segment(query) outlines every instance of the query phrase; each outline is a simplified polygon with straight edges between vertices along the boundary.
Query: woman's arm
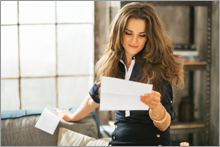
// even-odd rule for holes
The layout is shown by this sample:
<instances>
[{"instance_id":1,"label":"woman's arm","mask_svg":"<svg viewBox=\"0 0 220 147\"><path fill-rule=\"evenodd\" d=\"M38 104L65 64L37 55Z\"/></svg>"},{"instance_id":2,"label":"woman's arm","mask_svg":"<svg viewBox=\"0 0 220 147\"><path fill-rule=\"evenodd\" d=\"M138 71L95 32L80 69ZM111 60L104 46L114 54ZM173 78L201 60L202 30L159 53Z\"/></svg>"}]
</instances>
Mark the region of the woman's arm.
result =
<instances>
[{"instance_id":1,"label":"woman's arm","mask_svg":"<svg viewBox=\"0 0 220 147\"><path fill-rule=\"evenodd\" d=\"M73 113L71 113L71 112L67 110L61 111L57 111L57 113L56 114L63 119L67 121L78 121L85 117L86 116L93 110L99 106L99 104L93 101L93 100L89 94L88 94L82 103L77 110Z\"/></svg>"},{"instance_id":2,"label":"woman's arm","mask_svg":"<svg viewBox=\"0 0 220 147\"><path fill-rule=\"evenodd\" d=\"M155 108L151 109L150 108L149 114L151 118L152 119L155 126L161 131L165 131L167 129L171 122L171 118L170 114L169 114L161 103L161 101Z\"/></svg>"},{"instance_id":3,"label":"woman's arm","mask_svg":"<svg viewBox=\"0 0 220 147\"><path fill-rule=\"evenodd\" d=\"M150 94L146 94L142 96L140 96L140 100L144 103L149 106L150 110L149 111L150 118L152 119L155 126L161 131L165 131L167 129L171 122L171 118L169 114L161 103L160 101L161 99L161 95L160 93L156 91L152 91L152 93Z\"/></svg>"}]
</instances>

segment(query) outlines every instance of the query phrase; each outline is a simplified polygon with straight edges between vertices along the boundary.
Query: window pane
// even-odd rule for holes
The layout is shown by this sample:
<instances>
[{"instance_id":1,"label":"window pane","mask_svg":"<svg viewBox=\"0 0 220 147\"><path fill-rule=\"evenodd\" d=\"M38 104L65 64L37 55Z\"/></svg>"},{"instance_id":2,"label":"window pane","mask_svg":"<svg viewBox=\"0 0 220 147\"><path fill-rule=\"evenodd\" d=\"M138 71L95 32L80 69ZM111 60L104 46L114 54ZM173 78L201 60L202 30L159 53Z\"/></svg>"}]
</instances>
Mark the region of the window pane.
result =
<instances>
[{"instance_id":1,"label":"window pane","mask_svg":"<svg viewBox=\"0 0 220 147\"><path fill-rule=\"evenodd\" d=\"M93 23L94 21L94 1L57 1L57 21L58 23L80 22L89 22Z\"/></svg>"},{"instance_id":2,"label":"window pane","mask_svg":"<svg viewBox=\"0 0 220 147\"><path fill-rule=\"evenodd\" d=\"M1 24L17 24L18 20L17 22L17 1L1 1Z\"/></svg>"},{"instance_id":3,"label":"window pane","mask_svg":"<svg viewBox=\"0 0 220 147\"><path fill-rule=\"evenodd\" d=\"M88 76L90 77L62 77L58 78L58 104L59 108L67 108L75 106L79 106L82 102L89 92L89 91L93 84L93 76Z\"/></svg>"},{"instance_id":4,"label":"window pane","mask_svg":"<svg viewBox=\"0 0 220 147\"><path fill-rule=\"evenodd\" d=\"M55 84L55 79L53 78L43 78L41 79L22 79L21 82L21 90L22 104L22 108L28 109L45 108L47 105L56 106L55 89L56 89Z\"/></svg>"},{"instance_id":5,"label":"window pane","mask_svg":"<svg viewBox=\"0 0 220 147\"><path fill-rule=\"evenodd\" d=\"M22 23L55 23L55 2L53 1L19 1L19 22Z\"/></svg>"},{"instance_id":6,"label":"window pane","mask_svg":"<svg viewBox=\"0 0 220 147\"><path fill-rule=\"evenodd\" d=\"M79 25L58 25L58 74L64 75L77 74L93 74L94 64L94 40L93 25L89 24L83 24Z\"/></svg>"},{"instance_id":7,"label":"window pane","mask_svg":"<svg viewBox=\"0 0 220 147\"><path fill-rule=\"evenodd\" d=\"M17 26L1 26L1 77L18 77L18 35Z\"/></svg>"},{"instance_id":8,"label":"window pane","mask_svg":"<svg viewBox=\"0 0 220 147\"><path fill-rule=\"evenodd\" d=\"M20 26L20 47L21 67L21 76L40 76L55 75L56 60L55 39L55 26L53 25L40 25L28 26L24 25L26 26Z\"/></svg>"},{"instance_id":9,"label":"window pane","mask_svg":"<svg viewBox=\"0 0 220 147\"><path fill-rule=\"evenodd\" d=\"M14 80L1 80L1 110L14 110L19 109L19 93L18 82L17 78L16 80L12 79Z\"/></svg>"}]
</instances>

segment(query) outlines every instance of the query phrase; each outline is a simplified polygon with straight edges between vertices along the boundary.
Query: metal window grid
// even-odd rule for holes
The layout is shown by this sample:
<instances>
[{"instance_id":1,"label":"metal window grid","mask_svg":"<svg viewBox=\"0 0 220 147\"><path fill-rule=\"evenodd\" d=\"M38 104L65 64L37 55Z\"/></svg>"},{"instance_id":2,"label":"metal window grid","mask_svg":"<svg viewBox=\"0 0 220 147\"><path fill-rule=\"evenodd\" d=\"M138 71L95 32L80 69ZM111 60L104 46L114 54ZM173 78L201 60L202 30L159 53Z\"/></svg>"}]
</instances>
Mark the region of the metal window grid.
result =
<instances>
[{"instance_id":1,"label":"metal window grid","mask_svg":"<svg viewBox=\"0 0 220 147\"><path fill-rule=\"evenodd\" d=\"M58 75L58 56L57 39L57 25L75 24L93 24L94 26L94 23L57 23L57 3L55 0L55 23L42 23L24 24L20 24L19 21L19 1L17 1L17 24L3 24L0 26L17 26L18 32L18 68L18 77L6 77L0 78L3 80L18 79L18 83L19 99L19 109L23 108L22 107L22 103L21 98L22 100L21 93L21 79L25 79L42 78L55 78L55 84L56 88L55 89L56 92L55 96L56 94L55 100L56 98L56 107L58 107L58 77L74 77L89 76L93 76L93 74L84 74L62 75ZM56 62L55 75L53 76L31 76L25 77L27 76L21 76L20 67L20 39L19 30L20 25L55 25L55 39L56 46L55 44L56 56Z\"/></svg>"}]
</instances>

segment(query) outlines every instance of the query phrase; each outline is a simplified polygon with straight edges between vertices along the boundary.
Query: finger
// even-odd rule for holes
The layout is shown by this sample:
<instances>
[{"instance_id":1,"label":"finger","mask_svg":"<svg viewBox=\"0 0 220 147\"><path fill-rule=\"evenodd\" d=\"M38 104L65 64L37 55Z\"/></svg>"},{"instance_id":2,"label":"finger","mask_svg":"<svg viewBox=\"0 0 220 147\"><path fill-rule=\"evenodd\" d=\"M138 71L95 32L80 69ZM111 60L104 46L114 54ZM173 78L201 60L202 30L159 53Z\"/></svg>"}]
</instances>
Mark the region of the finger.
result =
<instances>
[{"instance_id":1,"label":"finger","mask_svg":"<svg viewBox=\"0 0 220 147\"><path fill-rule=\"evenodd\" d=\"M148 104L152 105L151 104L155 105L159 103L160 102L160 98L153 95L152 95L148 98L145 97L143 98L144 102L150 103Z\"/></svg>"},{"instance_id":2,"label":"finger","mask_svg":"<svg viewBox=\"0 0 220 147\"><path fill-rule=\"evenodd\" d=\"M144 96L140 96L141 98L140 97L141 102L142 102L147 105L151 105L150 104L152 100Z\"/></svg>"},{"instance_id":3,"label":"finger","mask_svg":"<svg viewBox=\"0 0 220 147\"><path fill-rule=\"evenodd\" d=\"M67 110L68 113L73 113L71 111Z\"/></svg>"},{"instance_id":4,"label":"finger","mask_svg":"<svg viewBox=\"0 0 220 147\"><path fill-rule=\"evenodd\" d=\"M152 99L152 95L148 93L145 93L144 96L145 98L153 100Z\"/></svg>"},{"instance_id":5,"label":"finger","mask_svg":"<svg viewBox=\"0 0 220 147\"><path fill-rule=\"evenodd\" d=\"M150 109L151 109L155 108L158 104L159 103L153 102L149 104L148 105Z\"/></svg>"},{"instance_id":6,"label":"finger","mask_svg":"<svg viewBox=\"0 0 220 147\"><path fill-rule=\"evenodd\" d=\"M148 98L150 101L154 101L154 97L156 97L154 95L150 94Z\"/></svg>"},{"instance_id":7,"label":"finger","mask_svg":"<svg viewBox=\"0 0 220 147\"><path fill-rule=\"evenodd\" d=\"M57 110L55 111L57 112L61 112L63 111L59 109Z\"/></svg>"},{"instance_id":8,"label":"finger","mask_svg":"<svg viewBox=\"0 0 220 147\"><path fill-rule=\"evenodd\" d=\"M141 94L140 99L141 101L146 104L146 97L142 95Z\"/></svg>"},{"instance_id":9,"label":"finger","mask_svg":"<svg viewBox=\"0 0 220 147\"><path fill-rule=\"evenodd\" d=\"M160 102L160 98L153 95L152 97L153 101L158 102Z\"/></svg>"},{"instance_id":10,"label":"finger","mask_svg":"<svg viewBox=\"0 0 220 147\"><path fill-rule=\"evenodd\" d=\"M153 101L152 100L151 105L156 106L160 103L159 102Z\"/></svg>"},{"instance_id":11,"label":"finger","mask_svg":"<svg viewBox=\"0 0 220 147\"><path fill-rule=\"evenodd\" d=\"M62 114L58 113L56 115L62 118L64 116Z\"/></svg>"},{"instance_id":12,"label":"finger","mask_svg":"<svg viewBox=\"0 0 220 147\"><path fill-rule=\"evenodd\" d=\"M62 113L59 111L56 112L57 115Z\"/></svg>"},{"instance_id":13,"label":"finger","mask_svg":"<svg viewBox=\"0 0 220 147\"><path fill-rule=\"evenodd\" d=\"M145 96L141 95L140 98L141 101L145 103Z\"/></svg>"},{"instance_id":14,"label":"finger","mask_svg":"<svg viewBox=\"0 0 220 147\"><path fill-rule=\"evenodd\" d=\"M147 93L147 96L143 96L143 99L150 101L152 101L153 100L151 95L150 94L148 95Z\"/></svg>"},{"instance_id":15,"label":"finger","mask_svg":"<svg viewBox=\"0 0 220 147\"><path fill-rule=\"evenodd\" d=\"M158 97L161 97L161 94L159 92L152 90L151 94L152 94Z\"/></svg>"},{"instance_id":16,"label":"finger","mask_svg":"<svg viewBox=\"0 0 220 147\"><path fill-rule=\"evenodd\" d=\"M150 96L152 94L148 93L143 94L146 96Z\"/></svg>"}]
</instances>

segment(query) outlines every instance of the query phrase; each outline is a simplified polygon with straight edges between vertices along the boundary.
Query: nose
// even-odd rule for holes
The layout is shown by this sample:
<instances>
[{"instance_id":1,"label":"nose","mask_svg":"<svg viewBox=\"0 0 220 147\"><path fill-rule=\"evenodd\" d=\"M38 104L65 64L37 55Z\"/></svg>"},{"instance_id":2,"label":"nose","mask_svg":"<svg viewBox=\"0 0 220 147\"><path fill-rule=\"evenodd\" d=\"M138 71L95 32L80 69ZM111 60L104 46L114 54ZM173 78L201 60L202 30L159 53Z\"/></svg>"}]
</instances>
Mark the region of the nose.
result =
<instances>
[{"instance_id":1,"label":"nose","mask_svg":"<svg viewBox=\"0 0 220 147\"><path fill-rule=\"evenodd\" d=\"M137 43L138 36L134 35L132 38L132 43L135 43L133 44Z\"/></svg>"}]
</instances>

